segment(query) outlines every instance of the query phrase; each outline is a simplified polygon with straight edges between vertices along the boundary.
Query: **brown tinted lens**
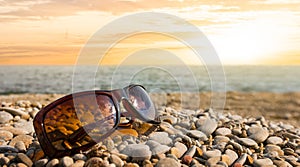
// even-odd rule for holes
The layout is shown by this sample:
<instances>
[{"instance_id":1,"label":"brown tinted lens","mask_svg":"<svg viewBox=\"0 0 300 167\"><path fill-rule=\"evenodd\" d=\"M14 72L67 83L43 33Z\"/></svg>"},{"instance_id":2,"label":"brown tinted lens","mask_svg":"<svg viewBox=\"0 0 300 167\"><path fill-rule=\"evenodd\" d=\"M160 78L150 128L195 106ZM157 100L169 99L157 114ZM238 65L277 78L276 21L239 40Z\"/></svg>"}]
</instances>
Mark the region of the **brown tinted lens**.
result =
<instances>
[{"instance_id":1,"label":"brown tinted lens","mask_svg":"<svg viewBox=\"0 0 300 167\"><path fill-rule=\"evenodd\" d=\"M89 120L86 120L87 117L83 116L87 113L81 115L80 118L85 125L84 124L85 129L89 136L93 137L92 138L95 142L99 142L102 136L106 134L113 129L114 125L116 124L117 118L116 108L114 103L112 99L108 96L104 95L97 95L96 98L97 108L98 106L97 110L90 110L92 111L90 115L88 116Z\"/></svg>"},{"instance_id":2,"label":"brown tinted lens","mask_svg":"<svg viewBox=\"0 0 300 167\"><path fill-rule=\"evenodd\" d=\"M85 145L97 140L99 138L111 130L115 123L116 114L114 104L108 96L104 95L98 95L96 99L94 93L89 95L84 95L71 98L58 105L50 110L45 116L44 123L44 127L48 138L54 147L58 150L64 150L77 148ZM107 117L109 110L112 117L107 119L106 118L104 122L103 119Z\"/></svg>"}]
</instances>

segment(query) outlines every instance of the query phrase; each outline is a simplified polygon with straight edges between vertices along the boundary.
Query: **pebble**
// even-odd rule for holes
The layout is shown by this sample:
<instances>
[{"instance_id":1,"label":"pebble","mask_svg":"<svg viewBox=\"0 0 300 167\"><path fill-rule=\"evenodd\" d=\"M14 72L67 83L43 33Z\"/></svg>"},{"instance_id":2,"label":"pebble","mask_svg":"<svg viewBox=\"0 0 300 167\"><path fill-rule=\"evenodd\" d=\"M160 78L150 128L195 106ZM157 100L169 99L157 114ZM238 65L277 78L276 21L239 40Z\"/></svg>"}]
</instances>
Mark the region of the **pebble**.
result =
<instances>
[{"instance_id":1,"label":"pebble","mask_svg":"<svg viewBox=\"0 0 300 167\"><path fill-rule=\"evenodd\" d=\"M212 157L207 160L205 165L208 166L214 166L220 161L220 157L218 156L216 157Z\"/></svg>"},{"instance_id":2,"label":"pebble","mask_svg":"<svg viewBox=\"0 0 300 167\"><path fill-rule=\"evenodd\" d=\"M238 136L242 134L242 132L241 128L234 128L233 130L232 128L232 133L233 135L237 135Z\"/></svg>"},{"instance_id":3,"label":"pebble","mask_svg":"<svg viewBox=\"0 0 300 167\"><path fill-rule=\"evenodd\" d=\"M139 167L139 165L135 163L127 163L123 166L126 167Z\"/></svg>"},{"instance_id":4,"label":"pebble","mask_svg":"<svg viewBox=\"0 0 300 167\"><path fill-rule=\"evenodd\" d=\"M36 161L44 157L44 155L45 155L43 150L41 149L37 149L36 151L35 149L33 160Z\"/></svg>"},{"instance_id":5,"label":"pebble","mask_svg":"<svg viewBox=\"0 0 300 167\"><path fill-rule=\"evenodd\" d=\"M6 157L1 157L0 160L0 164L1 166L8 165L10 161L10 159Z\"/></svg>"},{"instance_id":6,"label":"pebble","mask_svg":"<svg viewBox=\"0 0 300 167\"><path fill-rule=\"evenodd\" d=\"M48 163L48 159L44 158L45 159L41 159L37 161L34 163L35 167L43 167Z\"/></svg>"},{"instance_id":7,"label":"pebble","mask_svg":"<svg viewBox=\"0 0 300 167\"><path fill-rule=\"evenodd\" d=\"M246 163L247 157L248 155L245 153L243 153L236 161L235 163L237 163L241 165L244 165L245 161Z\"/></svg>"},{"instance_id":8,"label":"pebble","mask_svg":"<svg viewBox=\"0 0 300 167\"><path fill-rule=\"evenodd\" d=\"M255 127L250 127L247 131L249 138L250 138L257 142L257 143L261 143L265 141L268 138L269 134L267 129L260 127L259 127L253 126Z\"/></svg>"},{"instance_id":9,"label":"pebble","mask_svg":"<svg viewBox=\"0 0 300 167\"><path fill-rule=\"evenodd\" d=\"M63 167L67 167L73 164L74 162L72 158L68 156L64 156L64 157L60 159L59 166Z\"/></svg>"},{"instance_id":10,"label":"pebble","mask_svg":"<svg viewBox=\"0 0 300 167\"><path fill-rule=\"evenodd\" d=\"M13 152L14 153L15 151L15 153L19 151L15 148L11 146L3 145L1 146L0 147L0 153Z\"/></svg>"},{"instance_id":11,"label":"pebble","mask_svg":"<svg viewBox=\"0 0 300 167\"><path fill-rule=\"evenodd\" d=\"M162 130L170 135L181 134L183 134L180 130L176 129L170 124L166 122L162 122L160 125L161 130Z\"/></svg>"},{"instance_id":12,"label":"pebble","mask_svg":"<svg viewBox=\"0 0 300 167\"><path fill-rule=\"evenodd\" d=\"M182 119L181 121L176 124L178 125L183 128L181 129L183 130L192 128L191 127L191 123L189 119Z\"/></svg>"},{"instance_id":13,"label":"pebble","mask_svg":"<svg viewBox=\"0 0 300 167\"><path fill-rule=\"evenodd\" d=\"M34 132L34 129L32 119L31 121L19 120L19 121L14 123L14 127L23 131L25 134L29 134Z\"/></svg>"},{"instance_id":14,"label":"pebble","mask_svg":"<svg viewBox=\"0 0 300 167\"><path fill-rule=\"evenodd\" d=\"M216 121L212 119L209 118L207 119L203 122L198 129L208 136L212 134L216 129L218 125Z\"/></svg>"},{"instance_id":15,"label":"pebble","mask_svg":"<svg viewBox=\"0 0 300 167\"><path fill-rule=\"evenodd\" d=\"M198 139L203 141L207 141L208 139L206 135L207 134L205 134L202 132L198 130L190 130L189 132L188 130L187 136Z\"/></svg>"},{"instance_id":16,"label":"pebble","mask_svg":"<svg viewBox=\"0 0 300 167\"><path fill-rule=\"evenodd\" d=\"M225 151L226 156L227 155L228 155L230 162L229 160L229 164L226 165L231 166L233 163L234 162L238 159L238 155L235 151L228 149Z\"/></svg>"},{"instance_id":17,"label":"pebble","mask_svg":"<svg viewBox=\"0 0 300 167\"><path fill-rule=\"evenodd\" d=\"M30 115L29 114L18 109L16 109L8 107L2 107L1 106L0 111L6 111L6 112L11 114L12 115L16 116L20 116L24 119L26 119L26 120L30 118Z\"/></svg>"},{"instance_id":18,"label":"pebble","mask_svg":"<svg viewBox=\"0 0 300 167\"><path fill-rule=\"evenodd\" d=\"M168 133L164 132L154 132L150 134L149 137L150 140L154 140L161 144L166 145L168 145L172 144L172 140L173 139L169 138Z\"/></svg>"},{"instance_id":19,"label":"pebble","mask_svg":"<svg viewBox=\"0 0 300 167\"><path fill-rule=\"evenodd\" d=\"M10 118L2 123L0 121L0 143L3 144L0 148L0 166L18 167L28 166L45 167L60 167L67 166L71 167L96 166L119 167L123 166L128 167L136 167L141 166L145 167L162 166L203 167L204 165L218 167L225 167L232 166L236 167L249 166L299 166L300 143L300 130L292 126L279 123L273 123L261 118L243 118L237 115L224 114L215 112L211 109L204 112L187 110L177 111L172 109L164 110L162 109L158 112L162 115L159 119L163 121L158 128L149 134L147 131L154 126L139 120L135 120L131 128L118 130L105 140L91 150L55 159L51 159L45 155L41 149L34 132L32 118L27 118L21 114L10 112L0 110L0 112ZM35 105L35 107L28 101L19 101L19 107L17 110L28 115L29 112L33 117L42 105ZM9 105L1 105L14 109L14 102Z\"/></svg>"},{"instance_id":20,"label":"pebble","mask_svg":"<svg viewBox=\"0 0 300 167\"><path fill-rule=\"evenodd\" d=\"M15 144L19 141L25 142L24 143L26 147L27 148L28 148L30 144L31 144L34 139L32 136L26 135L20 135L15 137L10 141L9 145L14 146L15 146Z\"/></svg>"},{"instance_id":21,"label":"pebble","mask_svg":"<svg viewBox=\"0 0 300 167\"><path fill-rule=\"evenodd\" d=\"M99 157L93 157L89 159L85 162L84 167L95 167L99 166L100 167L104 165L103 159L102 159Z\"/></svg>"},{"instance_id":22,"label":"pebble","mask_svg":"<svg viewBox=\"0 0 300 167\"><path fill-rule=\"evenodd\" d=\"M178 149L178 158L182 156L187 150L187 146L184 144L180 142L176 142L174 145L174 147Z\"/></svg>"},{"instance_id":23,"label":"pebble","mask_svg":"<svg viewBox=\"0 0 300 167\"><path fill-rule=\"evenodd\" d=\"M13 134L11 132L4 130L0 130L0 139L7 141L11 140L13 138Z\"/></svg>"},{"instance_id":24,"label":"pebble","mask_svg":"<svg viewBox=\"0 0 300 167\"><path fill-rule=\"evenodd\" d=\"M160 119L162 121L167 122L173 125L177 123L177 118L173 116L169 115L165 115L167 116L161 116Z\"/></svg>"},{"instance_id":25,"label":"pebble","mask_svg":"<svg viewBox=\"0 0 300 167\"><path fill-rule=\"evenodd\" d=\"M229 156L230 155L224 154L221 156L221 161L225 163L227 167L229 164L232 164L231 159Z\"/></svg>"},{"instance_id":26,"label":"pebble","mask_svg":"<svg viewBox=\"0 0 300 167\"><path fill-rule=\"evenodd\" d=\"M279 156L283 156L284 154L284 152L279 146L275 145L269 144L265 146L264 153L266 153L273 152L273 151L277 152Z\"/></svg>"},{"instance_id":27,"label":"pebble","mask_svg":"<svg viewBox=\"0 0 300 167\"><path fill-rule=\"evenodd\" d=\"M240 115L230 115L229 118L230 119L234 120L239 121L243 119Z\"/></svg>"},{"instance_id":28,"label":"pebble","mask_svg":"<svg viewBox=\"0 0 300 167\"><path fill-rule=\"evenodd\" d=\"M26 164L22 163L17 163L17 167L28 167Z\"/></svg>"},{"instance_id":29,"label":"pebble","mask_svg":"<svg viewBox=\"0 0 300 167\"><path fill-rule=\"evenodd\" d=\"M59 165L59 160L55 158L55 159L50 160L47 164L46 167L55 167Z\"/></svg>"},{"instance_id":30,"label":"pebble","mask_svg":"<svg viewBox=\"0 0 300 167\"><path fill-rule=\"evenodd\" d=\"M128 144L124 150L122 150L122 153L127 155L131 157L136 160L145 160L150 159L151 155L152 154L148 145L142 144L129 144L129 146Z\"/></svg>"},{"instance_id":31,"label":"pebble","mask_svg":"<svg viewBox=\"0 0 300 167\"><path fill-rule=\"evenodd\" d=\"M273 164L272 160L268 159L269 158L266 158L262 159L258 159L254 160L253 166L256 167L257 167L272 166Z\"/></svg>"},{"instance_id":32,"label":"pebble","mask_svg":"<svg viewBox=\"0 0 300 167\"><path fill-rule=\"evenodd\" d=\"M121 158L116 155L112 154L110 157L111 164L112 163L116 165L116 167L121 167L125 164L124 163Z\"/></svg>"},{"instance_id":33,"label":"pebble","mask_svg":"<svg viewBox=\"0 0 300 167\"><path fill-rule=\"evenodd\" d=\"M11 114L0 110L0 124L10 123L8 122L12 120L13 120L13 116Z\"/></svg>"},{"instance_id":34,"label":"pebble","mask_svg":"<svg viewBox=\"0 0 300 167\"><path fill-rule=\"evenodd\" d=\"M182 159L182 162L187 165L191 165L189 164L191 163L193 159L192 156L188 155L184 155Z\"/></svg>"},{"instance_id":35,"label":"pebble","mask_svg":"<svg viewBox=\"0 0 300 167\"><path fill-rule=\"evenodd\" d=\"M276 136L272 136L268 138L266 142L269 144L271 144L278 145L283 143L283 139L279 137Z\"/></svg>"},{"instance_id":36,"label":"pebble","mask_svg":"<svg viewBox=\"0 0 300 167\"><path fill-rule=\"evenodd\" d=\"M150 140L146 142L146 146L147 145L149 146L151 151L153 155L163 154L170 150L170 147L169 147L165 145L163 145L153 140Z\"/></svg>"},{"instance_id":37,"label":"pebble","mask_svg":"<svg viewBox=\"0 0 300 167\"><path fill-rule=\"evenodd\" d=\"M253 140L249 138L239 138L238 141L239 143L247 147L249 147L258 148L258 144Z\"/></svg>"},{"instance_id":38,"label":"pebble","mask_svg":"<svg viewBox=\"0 0 300 167\"><path fill-rule=\"evenodd\" d=\"M23 131L24 130L18 129L10 126L8 127L0 127L0 130L3 130L11 132L14 136L23 135L27 134Z\"/></svg>"},{"instance_id":39,"label":"pebble","mask_svg":"<svg viewBox=\"0 0 300 167\"><path fill-rule=\"evenodd\" d=\"M228 128L222 127L224 128L219 128L215 131L215 135L225 136L231 134L232 133L230 129Z\"/></svg>"},{"instance_id":40,"label":"pebble","mask_svg":"<svg viewBox=\"0 0 300 167\"><path fill-rule=\"evenodd\" d=\"M35 101L31 103L32 108L33 107L37 107L35 108L41 109L42 108L42 104L39 102Z\"/></svg>"},{"instance_id":41,"label":"pebble","mask_svg":"<svg viewBox=\"0 0 300 167\"><path fill-rule=\"evenodd\" d=\"M116 131L120 133L118 134L123 134L130 135L136 137L138 137L138 132L136 130L132 129L126 129L128 128L124 129L119 129Z\"/></svg>"},{"instance_id":42,"label":"pebble","mask_svg":"<svg viewBox=\"0 0 300 167\"><path fill-rule=\"evenodd\" d=\"M34 164L33 163L31 159L25 154L23 153L18 153L17 155L17 159L18 159L25 164L30 167Z\"/></svg>"},{"instance_id":43,"label":"pebble","mask_svg":"<svg viewBox=\"0 0 300 167\"><path fill-rule=\"evenodd\" d=\"M193 157L197 150L197 146L193 145L185 152L185 155L189 155L189 156Z\"/></svg>"},{"instance_id":44,"label":"pebble","mask_svg":"<svg viewBox=\"0 0 300 167\"><path fill-rule=\"evenodd\" d=\"M87 159L87 157L83 154L75 154L72 158L75 160L73 161L81 160L86 161Z\"/></svg>"},{"instance_id":45,"label":"pebble","mask_svg":"<svg viewBox=\"0 0 300 167\"><path fill-rule=\"evenodd\" d=\"M179 162L172 158L166 158L159 160L155 166L156 167L179 167L181 166Z\"/></svg>"},{"instance_id":46,"label":"pebble","mask_svg":"<svg viewBox=\"0 0 300 167\"><path fill-rule=\"evenodd\" d=\"M67 167L83 167L85 163L85 161L81 160L77 160L76 162L69 166Z\"/></svg>"},{"instance_id":47,"label":"pebble","mask_svg":"<svg viewBox=\"0 0 300 167\"><path fill-rule=\"evenodd\" d=\"M114 141L111 139L107 139L102 143L107 147L105 148L109 151L112 151L113 150L115 146L114 145Z\"/></svg>"},{"instance_id":48,"label":"pebble","mask_svg":"<svg viewBox=\"0 0 300 167\"><path fill-rule=\"evenodd\" d=\"M243 167L243 165L239 163L235 163L234 162L233 167Z\"/></svg>"},{"instance_id":49,"label":"pebble","mask_svg":"<svg viewBox=\"0 0 300 167\"><path fill-rule=\"evenodd\" d=\"M216 144L223 143L223 142L228 143L230 139L228 137L224 136L215 136L214 139L213 143L216 145Z\"/></svg>"},{"instance_id":50,"label":"pebble","mask_svg":"<svg viewBox=\"0 0 300 167\"><path fill-rule=\"evenodd\" d=\"M18 141L16 142L14 147L20 152L25 152L26 151L26 147L23 141Z\"/></svg>"},{"instance_id":51,"label":"pebble","mask_svg":"<svg viewBox=\"0 0 300 167\"><path fill-rule=\"evenodd\" d=\"M122 143L122 139L121 135L118 135L114 136L112 140L113 140L114 143L118 145L118 144Z\"/></svg>"},{"instance_id":52,"label":"pebble","mask_svg":"<svg viewBox=\"0 0 300 167\"><path fill-rule=\"evenodd\" d=\"M281 160L273 160L274 165L281 167L291 167L293 166L289 163L285 161Z\"/></svg>"},{"instance_id":53,"label":"pebble","mask_svg":"<svg viewBox=\"0 0 300 167\"><path fill-rule=\"evenodd\" d=\"M203 153L204 158L208 159L214 157L221 157L221 153L222 154L220 150L214 149L215 150L210 150Z\"/></svg>"}]
</instances>

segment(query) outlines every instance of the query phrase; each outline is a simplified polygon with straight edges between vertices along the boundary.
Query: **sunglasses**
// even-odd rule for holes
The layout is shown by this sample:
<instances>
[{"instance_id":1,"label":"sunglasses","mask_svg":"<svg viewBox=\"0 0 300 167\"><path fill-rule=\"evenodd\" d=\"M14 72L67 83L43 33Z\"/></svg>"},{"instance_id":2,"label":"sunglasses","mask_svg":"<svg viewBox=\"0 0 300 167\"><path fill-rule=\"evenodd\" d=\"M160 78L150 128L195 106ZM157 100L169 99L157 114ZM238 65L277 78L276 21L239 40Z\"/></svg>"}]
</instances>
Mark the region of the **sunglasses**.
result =
<instances>
[{"instance_id":1,"label":"sunglasses","mask_svg":"<svg viewBox=\"0 0 300 167\"><path fill-rule=\"evenodd\" d=\"M100 90L88 91L71 94L63 97L49 104L39 111L35 117L33 122L36 134L44 153L50 157L58 157L72 154L87 150L94 145L102 141L110 135L121 126L126 126L131 123L136 118L151 124L159 124L160 122L156 120L156 110L154 105L144 87L140 85L131 85L122 89L110 90L112 91ZM125 123L121 123L121 117L125 117L130 120ZM121 101L124 109L121 112L120 105Z\"/></svg>"}]
</instances>

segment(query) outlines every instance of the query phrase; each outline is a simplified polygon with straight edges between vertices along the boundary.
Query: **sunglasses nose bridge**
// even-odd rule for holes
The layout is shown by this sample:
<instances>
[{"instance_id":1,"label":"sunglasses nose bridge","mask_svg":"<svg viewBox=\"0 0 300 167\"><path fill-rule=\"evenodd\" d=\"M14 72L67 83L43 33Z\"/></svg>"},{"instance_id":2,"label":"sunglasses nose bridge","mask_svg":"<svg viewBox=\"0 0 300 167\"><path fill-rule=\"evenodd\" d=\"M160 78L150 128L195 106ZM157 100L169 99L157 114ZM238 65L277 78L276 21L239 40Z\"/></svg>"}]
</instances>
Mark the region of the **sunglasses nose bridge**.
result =
<instances>
[{"instance_id":1,"label":"sunglasses nose bridge","mask_svg":"<svg viewBox=\"0 0 300 167\"><path fill-rule=\"evenodd\" d=\"M116 89L118 90L113 90L112 93L113 98L114 98L120 103L121 103L123 98L127 98L127 95L124 89Z\"/></svg>"}]
</instances>

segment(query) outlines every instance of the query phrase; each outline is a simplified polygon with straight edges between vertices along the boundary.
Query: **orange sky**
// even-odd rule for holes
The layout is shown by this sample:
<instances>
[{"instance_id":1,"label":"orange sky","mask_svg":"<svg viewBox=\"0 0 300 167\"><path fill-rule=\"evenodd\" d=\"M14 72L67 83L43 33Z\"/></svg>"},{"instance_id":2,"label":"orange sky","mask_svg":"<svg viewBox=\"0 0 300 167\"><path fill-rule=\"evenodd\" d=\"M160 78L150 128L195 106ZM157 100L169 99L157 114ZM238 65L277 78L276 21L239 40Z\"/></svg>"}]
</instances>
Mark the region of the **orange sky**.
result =
<instances>
[{"instance_id":1,"label":"orange sky","mask_svg":"<svg viewBox=\"0 0 300 167\"><path fill-rule=\"evenodd\" d=\"M300 65L300 0L248 0L242 1L238 0L230 1L223 0L219 1L206 0L202 1L186 0L92 0L88 1L78 0L0 0L0 64L4 65L31 64L41 65L62 64L74 65L81 49L90 37L103 26L120 17L136 12L151 11L168 13L182 18L195 25L203 32L213 45L220 59L223 64L262 64L283 65L287 64ZM102 63L107 64L118 64L124 57L143 49L152 48L157 48L170 51L188 64L194 64L198 63L192 52L174 39L149 33L130 37L117 44L107 55ZM156 23L148 23L145 18L144 23L153 26L160 26ZM170 32L179 25L170 24ZM127 27L119 27L120 34ZM100 43L104 43L109 39L101 39ZM192 39L193 34L188 34ZM150 63L158 63L157 60Z\"/></svg>"}]
</instances>

